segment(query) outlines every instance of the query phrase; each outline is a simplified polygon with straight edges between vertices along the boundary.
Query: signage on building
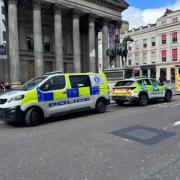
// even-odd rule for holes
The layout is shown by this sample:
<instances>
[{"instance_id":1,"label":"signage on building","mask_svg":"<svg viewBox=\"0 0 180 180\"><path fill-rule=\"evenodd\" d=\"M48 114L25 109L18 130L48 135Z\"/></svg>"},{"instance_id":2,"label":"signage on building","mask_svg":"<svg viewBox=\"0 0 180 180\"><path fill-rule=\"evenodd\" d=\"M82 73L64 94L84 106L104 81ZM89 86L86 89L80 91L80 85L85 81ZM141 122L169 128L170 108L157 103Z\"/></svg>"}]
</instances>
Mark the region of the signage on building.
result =
<instances>
[{"instance_id":1,"label":"signage on building","mask_svg":"<svg viewBox=\"0 0 180 180\"><path fill-rule=\"evenodd\" d=\"M120 31L117 25L112 23L110 23L108 28L109 40L109 48L114 48L114 46L115 44L114 45L115 35L119 35Z\"/></svg>"},{"instance_id":2,"label":"signage on building","mask_svg":"<svg viewBox=\"0 0 180 180\"><path fill-rule=\"evenodd\" d=\"M6 39L6 22L5 9L5 5L4 1L6 0L0 0L0 60L5 59L7 59L7 54Z\"/></svg>"}]
</instances>

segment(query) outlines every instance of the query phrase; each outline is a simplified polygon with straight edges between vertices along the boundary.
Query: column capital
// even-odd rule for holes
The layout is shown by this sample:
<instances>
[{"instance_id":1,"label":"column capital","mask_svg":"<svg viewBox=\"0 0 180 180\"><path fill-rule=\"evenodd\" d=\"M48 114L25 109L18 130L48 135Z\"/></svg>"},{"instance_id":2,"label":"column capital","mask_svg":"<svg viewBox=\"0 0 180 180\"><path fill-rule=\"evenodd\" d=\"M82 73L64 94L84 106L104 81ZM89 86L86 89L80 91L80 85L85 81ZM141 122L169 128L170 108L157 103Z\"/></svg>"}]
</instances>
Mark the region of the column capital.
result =
<instances>
[{"instance_id":1,"label":"column capital","mask_svg":"<svg viewBox=\"0 0 180 180\"><path fill-rule=\"evenodd\" d=\"M75 18L79 18L79 16L80 16L82 12L81 11L77 9L73 9L73 17Z\"/></svg>"},{"instance_id":2,"label":"column capital","mask_svg":"<svg viewBox=\"0 0 180 180\"><path fill-rule=\"evenodd\" d=\"M54 6L54 10L55 14L61 14L66 8L61 4L55 4Z\"/></svg>"},{"instance_id":3,"label":"column capital","mask_svg":"<svg viewBox=\"0 0 180 180\"><path fill-rule=\"evenodd\" d=\"M96 15L91 13L92 14L88 14L90 15L88 16L90 21L93 22L94 22L97 16Z\"/></svg>"},{"instance_id":4,"label":"column capital","mask_svg":"<svg viewBox=\"0 0 180 180\"><path fill-rule=\"evenodd\" d=\"M36 10L40 10L41 8L41 0L33 0L33 9Z\"/></svg>"},{"instance_id":5,"label":"column capital","mask_svg":"<svg viewBox=\"0 0 180 180\"><path fill-rule=\"evenodd\" d=\"M108 18L104 17L103 20L103 24L105 24L105 25L112 21L110 18Z\"/></svg>"},{"instance_id":6,"label":"column capital","mask_svg":"<svg viewBox=\"0 0 180 180\"><path fill-rule=\"evenodd\" d=\"M8 4L13 4L17 5L17 0L8 0Z\"/></svg>"}]
</instances>

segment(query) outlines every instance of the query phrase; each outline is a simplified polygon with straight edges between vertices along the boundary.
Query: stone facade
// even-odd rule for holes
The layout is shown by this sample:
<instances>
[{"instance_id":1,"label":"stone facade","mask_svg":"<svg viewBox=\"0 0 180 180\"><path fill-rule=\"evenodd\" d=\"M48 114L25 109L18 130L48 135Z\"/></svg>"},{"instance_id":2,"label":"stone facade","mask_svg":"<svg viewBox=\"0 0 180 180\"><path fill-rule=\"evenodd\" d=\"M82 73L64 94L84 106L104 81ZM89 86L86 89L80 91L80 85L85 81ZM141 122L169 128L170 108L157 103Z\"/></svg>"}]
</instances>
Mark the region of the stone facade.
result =
<instances>
[{"instance_id":1,"label":"stone facade","mask_svg":"<svg viewBox=\"0 0 180 180\"><path fill-rule=\"evenodd\" d=\"M175 66L180 64L180 10L174 11L167 9L164 15L160 18L159 18L155 24L150 24L146 26L140 27L136 29L133 29L122 34L121 37L122 38L129 35L134 39L133 43L129 44L128 51L129 49L128 58L128 66L134 70L134 75L143 75L156 78L158 81L161 77L165 81L174 83L175 77Z\"/></svg>"},{"instance_id":2,"label":"stone facade","mask_svg":"<svg viewBox=\"0 0 180 180\"><path fill-rule=\"evenodd\" d=\"M121 12L127 8L128 4L123 0L118 1L114 0L76 0L78 1L70 0L32 0L27 1L19 0L5 0L6 14L8 22L7 28L8 40L8 60L0 61L0 80L5 81L9 81L13 84L19 84L20 82L24 82L33 77L41 75L46 72L55 70L65 72L85 72L89 71L96 72L98 68L97 66L98 62L98 32L102 31L103 49L106 49L108 45L108 23L116 23L121 24ZM106 68L108 62L104 50L103 57L104 61L102 66Z\"/></svg>"}]
</instances>

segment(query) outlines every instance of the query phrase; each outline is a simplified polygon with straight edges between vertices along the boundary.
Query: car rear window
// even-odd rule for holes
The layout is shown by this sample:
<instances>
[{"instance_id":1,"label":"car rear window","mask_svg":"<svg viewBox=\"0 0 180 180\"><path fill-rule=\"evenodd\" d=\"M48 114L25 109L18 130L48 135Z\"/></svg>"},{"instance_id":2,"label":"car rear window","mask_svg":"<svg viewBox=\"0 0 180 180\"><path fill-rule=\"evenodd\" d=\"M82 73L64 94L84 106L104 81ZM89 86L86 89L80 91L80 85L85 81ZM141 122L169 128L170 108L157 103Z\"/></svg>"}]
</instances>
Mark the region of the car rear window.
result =
<instances>
[{"instance_id":1,"label":"car rear window","mask_svg":"<svg viewBox=\"0 0 180 180\"><path fill-rule=\"evenodd\" d=\"M129 81L125 80L127 81L118 81L115 85L115 87L120 86L130 86L134 84L134 81L130 80Z\"/></svg>"}]
</instances>

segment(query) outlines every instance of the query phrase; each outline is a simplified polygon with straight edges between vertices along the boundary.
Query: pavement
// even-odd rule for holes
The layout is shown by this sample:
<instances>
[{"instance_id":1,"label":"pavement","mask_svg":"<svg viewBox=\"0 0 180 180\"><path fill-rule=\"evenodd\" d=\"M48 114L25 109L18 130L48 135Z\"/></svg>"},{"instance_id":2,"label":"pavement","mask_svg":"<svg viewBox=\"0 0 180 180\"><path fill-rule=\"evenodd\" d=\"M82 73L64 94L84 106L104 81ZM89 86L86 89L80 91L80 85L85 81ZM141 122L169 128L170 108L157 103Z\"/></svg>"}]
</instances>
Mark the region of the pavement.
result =
<instances>
[{"instance_id":1,"label":"pavement","mask_svg":"<svg viewBox=\"0 0 180 180\"><path fill-rule=\"evenodd\" d=\"M152 103L147 106L143 107L127 104L120 106L113 104L109 105L106 113L100 114L96 114L89 111L47 119L42 125L35 127L20 127L12 124L0 123L0 180L160 180L180 180L180 122L180 96L174 96L173 101L169 103L159 102Z\"/></svg>"}]
</instances>

